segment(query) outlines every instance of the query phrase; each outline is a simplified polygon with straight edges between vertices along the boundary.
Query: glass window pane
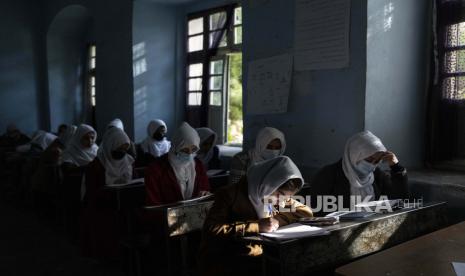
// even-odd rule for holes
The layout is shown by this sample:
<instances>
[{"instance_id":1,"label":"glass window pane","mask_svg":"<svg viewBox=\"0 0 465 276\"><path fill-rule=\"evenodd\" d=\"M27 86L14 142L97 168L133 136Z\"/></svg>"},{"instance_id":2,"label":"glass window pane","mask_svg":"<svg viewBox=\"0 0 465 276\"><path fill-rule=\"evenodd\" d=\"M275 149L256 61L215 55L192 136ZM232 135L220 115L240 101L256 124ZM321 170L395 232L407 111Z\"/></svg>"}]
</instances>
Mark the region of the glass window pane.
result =
<instances>
[{"instance_id":1,"label":"glass window pane","mask_svg":"<svg viewBox=\"0 0 465 276\"><path fill-rule=\"evenodd\" d=\"M447 52L445 56L445 66L444 71L447 73L456 73L465 72L465 50L457 50L459 51L455 51Z\"/></svg>"},{"instance_id":2,"label":"glass window pane","mask_svg":"<svg viewBox=\"0 0 465 276\"><path fill-rule=\"evenodd\" d=\"M191 52L199 51L203 49L203 35L197 35L199 36L190 37L188 43L188 51Z\"/></svg>"},{"instance_id":3,"label":"glass window pane","mask_svg":"<svg viewBox=\"0 0 465 276\"><path fill-rule=\"evenodd\" d=\"M91 104L92 106L96 106L96 101L95 97L91 97Z\"/></svg>"},{"instance_id":4,"label":"glass window pane","mask_svg":"<svg viewBox=\"0 0 465 276\"><path fill-rule=\"evenodd\" d=\"M94 45L93 44L90 48L90 57L95 57L96 55L96 46Z\"/></svg>"},{"instance_id":5,"label":"glass window pane","mask_svg":"<svg viewBox=\"0 0 465 276\"><path fill-rule=\"evenodd\" d=\"M91 89L91 97L95 97L96 93L95 95L95 90L96 90L94 86L92 86Z\"/></svg>"},{"instance_id":6,"label":"glass window pane","mask_svg":"<svg viewBox=\"0 0 465 276\"><path fill-rule=\"evenodd\" d=\"M210 74L223 74L223 60L218 60L214 61L211 61L210 64Z\"/></svg>"},{"instance_id":7,"label":"glass window pane","mask_svg":"<svg viewBox=\"0 0 465 276\"><path fill-rule=\"evenodd\" d=\"M241 44L242 42L242 26L238 26L240 27L235 27L234 30L234 44Z\"/></svg>"},{"instance_id":8,"label":"glass window pane","mask_svg":"<svg viewBox=\"0 0 465 276\"><path fill-rule=\"evenodd\" d=\"M95 69L96 67L96 58L92 58L90 59L90 63L89 65L90 69Z\"/></svg>"},{"instance_id":9,"label":"glass window pane","mask_svg":"<svg viewBox=\"0 0 465 276\"><path fill-rule=\"evenodd\" d=\"M202 76L203 72L203 65L202 63L198 63L196 64L190 64L189 67L189 77L195 77Z\"/></svg>"},{"instance_id":10,"label":"glass window pane","mask_svg":"<svg viewBox=\"0 0 465 276\"><path fill-rule=\"evenodd\" d=\"M242 24L242 9L241 7L237 7L236 9L235 7L234 16L234 25Z\"/></svg>"},{"instance_id":11,"label":"glass window pane","mask_svg":"<svg viewBox=\"0 0 465 276\"><path fill-rule=\"evenodd\" d=\"M203 18L199 18L191 20L188 23L188 34L191 35L192 35L204 32L203 31Z\"/></svg>"},{"instance_id":12,"label":"glass window pane","mask_svg":"<svg viewBox=\"0 0 465 276\"><path fill-rule=\"evenodd\" d=\"M211 32L210 34L209 43L209 47L212 48L216 37L222 32L218 31L215 31L217 32ZM226 32L224 32L221 40L218 47L223 47L227 46L227 41Z\"/></svg>"},{"instance_id":13,"label":"glass window pane","mask_svg":"<svg viewBox=\"0 0 465 276\"><path fill-rule=\"evenodd\" d=\"M210 90L221 90L222 88L223 77L221 76L213 76L211 77L210 78Z\"/></svg>"},{"instance_id":14,"label":"glass window pane","mask_svg":"<svg viewBox=\"0 0 465 276\"><path fill-rule=\"evenodd\" d=\"M450 77L443 80L443 97L447 99L454 100L465 100L465 77Z\"/></svg>"},{"instance_id":15,"label":"glass window pane","mask_svg":"<svg viewBox=\"0 0 465 276\"><path fill-rule=\"evenodd\" d=\"M201 105L202 97L202 93L189 93L188 96L188 105L191 106L199 106Z\"/></svg>"},{"instance_id":16,"label":"glass window pane","mask_svg":"<svg viewBox=\"0 0 465 276\"><path fill-rule=\"evenodd\" d=\"M217 13L210 15L209 20L209 30L215 30L223 28L226 22L226 12L220 12L218 13Z\"/></svg>"},{"instance_id":17,"label":"glass window pane","mask_svg":"<svg viewBox=\"0 0 465 276\"><path fill-rule=\"evenodd\" d=\"M193 79L189 79L188 88L189 91L201 91L202 89L202 78L191 78Z\"/></svg>"},{"instance_id":18,"label":"glass window pane","mask_svg":"<svg viewBox=\"0 0 465 276\"><path fill-rule=\"evenodd\" d=\"M222 93L220 92L210 92L210 105L213 106L221 106L222 104Z\"/></svg>"},{"instance_id":19,"label":"glass window pane","mask_svg":"<svg viewBox=\"0 0 465 276\"><path fill-rule=\"evenodd\" d=\"M447 26L446 33L446 45L447 47L451 47L464 46L465 44L465 22L460 23Z\"/></svg>"},{"instance_id":20,"label":"glass window pane","mask_svg":"<svg viewBox=\"0 0 465 276\"><path fill-rule=\"evenodd\" d=\"M91 86L95 86L96 82L95 81L95 77L93 76L91 76L90 80L90 84Z\"/></svg>"}]
</instances>

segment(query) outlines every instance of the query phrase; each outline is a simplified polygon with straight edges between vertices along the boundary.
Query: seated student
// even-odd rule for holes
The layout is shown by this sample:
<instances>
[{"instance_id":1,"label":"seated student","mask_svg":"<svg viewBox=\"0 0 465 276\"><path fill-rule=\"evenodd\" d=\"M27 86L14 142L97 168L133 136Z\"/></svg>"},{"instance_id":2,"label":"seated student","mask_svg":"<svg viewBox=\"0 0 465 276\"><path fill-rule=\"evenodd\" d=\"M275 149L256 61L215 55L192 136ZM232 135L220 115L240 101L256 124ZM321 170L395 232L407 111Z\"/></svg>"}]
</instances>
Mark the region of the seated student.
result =
<instances>
[{"instance_id":1,"label":"seated student","mask_svg":"<svg viewBox=\"0 0 465 276\"><path fill-rule=\"evenodd\" d=\"M66 124L61 124L58 126L57 133L52 133L55 135L59 137L59 136L63 135L66 131L68 127L68 125Z\"/></svg>"},{"instance_id":2,"label":"seated student","mask_svg":"<svg viewBox=\"0 0 465 276\"><path fill-rule=\"evenodd\" d=\"M195 152L199 149L199 137L196 131L188 124L184 122L176 131L173 136L172 147L168 153L156 159L152 164L148 166L145 172L145 185L147 194L146 205L155 205L166 204L189 199L201 196L205 194L209 191L208 177L202 164L195 156Z\"/></svg>"},{"instance_id":3,"label":"seated student","mask_svg":"<svg viewBox=\"0 0 465 276\"><path fill-rule=\"evenodd\" d=\"M203 127L205 128L198 128L196 129L199 135L200 139L200 148L197 153L197 157L203 164L207 170L212 169L220 169L219 150L216 145L217 135L214 131L209 128Z\"/></svg>"},{"instance_id":4,"label":"seated student","mask_svg":"<svg viewBox=\"0 0 465 276\"><path fill-rule=\"evenodd\" d=\"M285 137L283 133L276 128L268 127L264 127L259 132L256 139L255 147L247 151L240 152L233 157L231 164L229 183L234 184L240 181L240 180L246 173L248 168L255 163L273 158L284 154L286 146Z\"/></svg>"},{"instance_id":5,"label":"seated student","mask_svg":"<svg viewBox=\"0 0 465 276\"><path fill-rule=\"evenodd\" d=\"M369 195L373 201L377 199L383 194L390 198L404 198L408 196L408 186L407 172L405 168L401 166L395 154L387 150L379 138L374 135L369 131L363 131L349 138L345 146L344 153L342 159L335 163L322 168L315 176L311 183L311 188L312 202L316 202L316 196L331 195L336 196L343 195L343 207L350 207L350 196L360 196L362 200ZM379 168L381 162L386 163L391 168L389 173L384 171Z\"/></svg>"},{"instance_id":6,"label":"seated student","mask_svg":"<svg viewBox=\"0 0 465 276\"><path fill-rule=\"evenodd\" d=\"M115 198L104 189L105 185L125 183L131 180L133 176L133 165L134 159L128 153L131 141L124 131L119 128L113 128L108 130L97 153L97 157L87 167L85 173L85 193L82 206L83 210L81 235L83 250L84 254L89 257L114 260L120 257L119 246L119 229Z\"/></svg>"},{"instance_id":7,"label":"seated student","mask_svg":"<svg viewBox=\"0 0 465 276\"><path fill-rule=\"evenodd\" d=\"M63 144L65 147L66 148L71 140L77 129L77 126L73 125L67 125L66 128L66 130L59 135L58 138L61 144Z\"/></svg>"},{"instance_id":8,"label":"seated student","mask_svg":"<svg viewBox=\"0 0 465 276\"><path fill-rule=\"evenodd\" d=\"M46 132L42 130L39 130L33 135L31 141L28 143L17 147L16 150L18 152L28 152L39 153L43 152L49 147L53 144L60 144L60 148L62 149L63 147L61 143L59 142L58 137L51 133Z\"/></svg>"},{"instance_id":9,"label":"seated student","mask_svg":"<svg viewBox=\"0 0 465 276\"><path fill-rule=\"evenodd\" d=\"M31 139L27 136L21 133L19 129L15 126L15 125L11 124L7 126L6 133L0 137L0 147L8 148L9 149L13 150L17 147L28 143Z\"/></svg>"},{"instance_id":10,"label":"seated student","mask_svg":"<svg viewBox=\"0 0 465 276\"><path fill-rule=\"evenodd\" d=\"M145 155L149 155L145 159L147 160L146 164L153 160L153 159L161 156L169 152L171 146L171 142L167 140L166 135L167 131L167 127L164 121L157 119L158 120L153 120L148 124L147 131L148 136L146 138L141 144L141 147Z\"/></svg>"},{"instance_id":11,"label":"seated student","mask_svg":"<svg viewBox=\"0 0 465 276\"><path fill-rule=\"evenodd\" d=\"M239 237L255 235L261 232L272 232L282 226L297 222L299 218L313 216L311 209L291 198L302 186L304 181L299 170L289 157L281 156L254 164L249 169L246 177L242 178L240 182L220 189L215 194L215 201L208 214L204 224L202 244L200 250L200 263L201 275L260 275L259 269L261 264L259 258L251 258L261 256L262 250L259 245L253 244L235 243L234 239ZM266 197L277 197L276 203L271 214L265 203ZM279 212L278 206L283 206L295 211Z\"/></svg>"},{"instance_id":12,"label":"seated student","mask_svg":"<svg viewBox=\"0 0 465 276\"><path fill-rule=\"evenodd\" d=\"M105 140L105 136L108 131L109 130L113 128L119 128L119 129L124 131L124 125L122 121L118 118L117 118L113 120L107 125L106 130L102 137L102 141ZM130 142L130 146L128 151L128 155L129 153L135 160L137 157L136 148L134 143L131 140Z\"/></svg>"},{"instance_id":13,"label":"seated student","mask_svg":"<svg viewBox=\"0 0 465 276\"><path fill-rule=\"evenodd\" d=\"M65 166L79 167L84 166L93 161L97 155L98 147L95 143L97 135L96 131L90 126L85 124L81 124L77 129L75 135L71 139L67 147L63 153L62 161Z\"/></svg>"}]
</instances>

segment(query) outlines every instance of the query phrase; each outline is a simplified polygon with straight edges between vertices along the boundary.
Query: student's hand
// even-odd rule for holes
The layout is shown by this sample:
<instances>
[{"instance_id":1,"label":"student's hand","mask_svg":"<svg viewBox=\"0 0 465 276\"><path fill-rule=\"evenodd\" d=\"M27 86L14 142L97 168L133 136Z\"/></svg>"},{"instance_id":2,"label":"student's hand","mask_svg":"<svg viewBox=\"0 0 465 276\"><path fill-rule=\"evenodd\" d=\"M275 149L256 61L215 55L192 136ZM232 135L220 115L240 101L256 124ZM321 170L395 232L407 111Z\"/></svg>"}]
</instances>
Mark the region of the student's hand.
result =
<instances>
[{"instance_id":1,"label":"student's hand","mask_svg":"<svg viewBox=\"0 0 465 276\"><path fill-rule=\"evenodd\" d=\"M259 220L259 232L264 233L272 232L276 231L279 227L279 221L271 217L267 218L264 218Z\"/></svg>"},{"instance_id":2,"label":"student's hand","mask_svg":"<svg viewBox=\"0 0 465 276\"><path fill-rule=\"evenodd\" d=\"M393 152L387 151L382 158L382 161L386 162L391 166L398 164L399 162L396 156Z\"/></svg>"},{"instance_id":3,"label":"student's hand","mask_svg":"<svg viewBox=\"0 0 465 276\"><path fill-rule=\"evenodd\" d=\"M200 197L209 195L212 194L208 191L200 191L199 197L200 195Z\"/></svg>"}]
</instances>

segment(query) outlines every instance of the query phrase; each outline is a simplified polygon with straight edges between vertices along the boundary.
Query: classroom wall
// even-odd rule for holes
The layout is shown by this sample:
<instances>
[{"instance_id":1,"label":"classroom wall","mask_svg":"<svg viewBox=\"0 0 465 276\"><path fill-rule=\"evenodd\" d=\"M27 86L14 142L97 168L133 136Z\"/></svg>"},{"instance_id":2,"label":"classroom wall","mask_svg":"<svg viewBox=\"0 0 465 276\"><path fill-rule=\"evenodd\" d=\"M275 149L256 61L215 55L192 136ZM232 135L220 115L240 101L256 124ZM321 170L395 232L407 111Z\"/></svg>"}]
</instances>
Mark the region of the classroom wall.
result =
<instances>
[{"instance_id":1,"label":"classroom wall","mask_svg":"<svg viewBox=\"0 0 465 276\"><path fill-rule=\"evenodd\" d=\"M34 55L37 50L37 44L38 38L37 34L40 30L40 25L38 21L37 14L41 7L33 1L17 0L12 1L0 1L0 35L2 43L0 43L0 131L2 134L9 123L15 123L20 129L29 134L41 126L41 117L40 112L42 103L36 76L36 68L37 60Z\"/></svg>"},{"instance_id":2,"label":"classroom wall","mask_svg":"<svg viewBox=\"0 0 465 276\"><path fill-rule=\"evenodd\" d=\"M400 161L409 167L422 167L425 153L426 93L428 77L429 54L430 50L428 41L431 28L430 18L432 1L416 0L368 0L367 60L367 69L365 128L371 130L382 139L387 148L397 153Z\"/></svg>"},{"instance_id":3,"label":"classroom wall","mask_svg":"<svg viewBox=\"0 0 465 276\"><path fill-rule=\"evenodd\" d=\"M177 110L182 109L182 105L178 105L176 99L176 87L177 75L176 71L177 49L177 37L178 11L175 6L135 0L133 14L133 71L134 99L135 141L139 142L147 137L147 125L151 119L160 119L164 120L168 127L168 136L173 133L178 123L176 120L176 114Z\"/></svg>"},{"instance_id":4,"label":"classroom wall","mask_svg":"<svg viewBox=\"0 0 465 276\"><path fill-rule=\"evenodd\" d=\"M62 10L54 19L47 33L47 57L49 97L49 103L51 116L50 121L52 130L57 130L58 126L63 123L72 124L77 124L85 120L85 113L83 100L86 86L84 86L86 69L85 66L88 42L87 36L92 26L92 19L86 8L78 5L73 5Z\"/></svg>"},{"instance_id":5,"label":"classroom wall","mask_svg":"<svg viewBox=\"0 0 465 276\"><path fill-rule=\"evenodd\" d=\"M125 130L132 139L134 136L134 97L132 67L132 16L133 0L123 0L115 2L105 1L79 0L51 0L46 3L47 10L46 23L47 29L53 20L60 11L71 5L81 5L87 8L90 14L94 19L95 35L97 50L96 91L96 102L97 100L96 112L97 130L102 135L108 122L117 117L122 119L125 125Z\"/></svg>"},{"instance_id":6,"label":"classroom wall","mask_svg":"<svg viewBox=\"0 0 465 276\"><path fill-rule=\"evenodd\" d=\"M245 146L253 145L256 134L261 127L268 126L276 127L286 133L287 143L286 154L293 158L303 171L304 175L309 175L313 170L326 164L335 162L341 157L346 139L354 133L363 130L364 125L366 53L366 0L351 0L350 49L350 65L346 68L341 69L300 72L294 72L293 81L288 104L288 112L284 114L266 115L250 115L245 112ZM293 50L295 5L294 1L280 0L254 2L248 1L243 2L244 68L244 75L247 76L247 63L257 59L264 58L289 52ZM247 89L247 78L244 77L244 85ZM244 107L247 100L245 94L244 101Z\"/></svg>"}]
</instances>

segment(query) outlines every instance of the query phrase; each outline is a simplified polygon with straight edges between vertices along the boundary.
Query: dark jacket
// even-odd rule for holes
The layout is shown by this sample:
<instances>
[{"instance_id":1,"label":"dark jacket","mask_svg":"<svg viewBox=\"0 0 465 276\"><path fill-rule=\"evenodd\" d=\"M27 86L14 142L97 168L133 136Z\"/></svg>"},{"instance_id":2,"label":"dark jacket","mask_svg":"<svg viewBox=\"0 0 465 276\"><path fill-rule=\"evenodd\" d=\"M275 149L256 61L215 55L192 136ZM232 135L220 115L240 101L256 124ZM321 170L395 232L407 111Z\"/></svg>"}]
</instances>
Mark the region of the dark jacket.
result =
<instances>
[{"instance_id":1,"label":"dark jacket","mask_svg":"<svg viewBox=\"0 0 465 276\"><path fill-rule=\"evenodd\" d=\"M350 184L344 173L342 166L342 159L337 162L324 167L317 172L310 184L310 192L312 204L312 208L316 206L316 196L330 195L337 196L342 195L344 202L343 207L350 207L350 197L351 193L350 188ZM379 199L380 196L384 195L392 199L404 199L408 197L408 181L406 169L399 164L397 164L391 167L391 171L387 172L377 168L374 173L375 179L373 185L376 199Z\"/></svg>"}]
</instances>

